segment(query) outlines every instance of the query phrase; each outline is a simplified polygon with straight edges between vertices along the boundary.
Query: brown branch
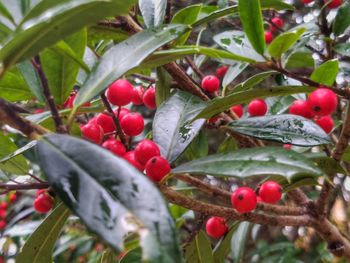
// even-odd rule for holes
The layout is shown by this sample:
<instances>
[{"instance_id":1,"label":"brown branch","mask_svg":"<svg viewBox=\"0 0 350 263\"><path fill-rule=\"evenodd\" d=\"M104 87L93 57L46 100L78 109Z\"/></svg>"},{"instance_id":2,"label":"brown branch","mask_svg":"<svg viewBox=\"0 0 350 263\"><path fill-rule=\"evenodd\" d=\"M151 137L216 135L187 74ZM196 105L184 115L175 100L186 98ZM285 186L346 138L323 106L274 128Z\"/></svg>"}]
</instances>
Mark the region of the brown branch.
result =
<instances>
[{"instance_id":1,"label":"brown branch","mask_svg":"<svg viewBox=\"0 0 350 263\"><path fill-rule=\"evenodd\" d=\"M67 133L67 129L62 120L59 114L58 110L54 101L54 98L49 88L47 79L41 65L40 58L38 55L32 60L32 63L36 70L40 79L42 85L43 91L44 96L51 112L53 120L54 120L56 128L57 133Z\"/></svg>"},{"instance_id":2,"label":"brown branch","mask_svg":"<svg viewBox=\"0 0 350 263\"><path fill-rule=\"evenodd\" d=\"M9 191L20 190L25 190L40 189L44 189L49 187L49 185L47 182L43 182L41 183L36 183L18 184L12 184L0 183L0 189L4 189Z\"/></svg>"},{"instance_id":3,"label":"brown branch","mask_svg":"<svg viewBox=\"0 0 350 263\"><path fill-rule=\"evenodd\" d=\"M188 56L186 57L185 58L185 59L188 64L197 75L200 79L203 79L205 76L203 72L197 67L192 59Z\"/></svg>"}]
</instances>

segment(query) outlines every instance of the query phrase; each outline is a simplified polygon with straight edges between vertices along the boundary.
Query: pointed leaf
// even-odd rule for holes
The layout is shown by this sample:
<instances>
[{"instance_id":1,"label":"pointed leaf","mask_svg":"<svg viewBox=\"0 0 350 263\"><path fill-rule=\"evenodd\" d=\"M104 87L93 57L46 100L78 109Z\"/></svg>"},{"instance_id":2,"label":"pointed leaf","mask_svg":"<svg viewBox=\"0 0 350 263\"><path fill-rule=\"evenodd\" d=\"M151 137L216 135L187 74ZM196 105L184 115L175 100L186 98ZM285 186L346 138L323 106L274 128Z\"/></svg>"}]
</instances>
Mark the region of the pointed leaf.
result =
<instances>
[{"instance_id":1,"label":"pointed leaf","mask_svg":"<svg viewBox=\"0 0 350 263\"><path fill-rule=\"evenodd\" d=\"M24 246L19 254L16 259L16 262L21 263L26 263L30 262L32 263L53 262L52 255L55 244L64 225L70 214L69 209L61 202L50 214L39 226L26 242Z\"/></svg>"},{"instance_id":2,"label":"pointed leaf","mask_svg":"<svg viewBox=\"0 0 350 263\"><path fill-rule=\"evenodd\" d=\"M294 52L296 53L292 53L287 59L285 66L288 69L307 68L314 68L314 60L311 52Z\"/></svg>"},{"instance_id":3,"label":"pointed leaf","mask_svg":"<svg viewBox=\"0 0 350 263\"><path fill-rule=\"evenodd\" d=\"M170 162L174 162L177 158L187 147L196 136L204 123L204 120L198 120L190 124L187 122L198 114L206 105L202 100L195 96L182 91L179 91L160 106L156 112L153 124L153 141L159 145L162 155Z\"/></svg>"},{"instance_id":4,"label":"pointed leaf","mask_svg":"<svg viewBox=\"0 0 350 263\"><path fill-rule=\"evenodd\" d=\"M337 14L334 21L333 26L333 31L336 36L340 35L344 33L350 25L350 3L348 2L344 2L344 4L338 9Z\"/></svg>"},{"instance_id":5,"label":"pointed leaf","mask_svg":"<svg viewBox=\"0 0 350 263\"><path fill-rule=\"evenodd\" d=\"M214 260L210 241L204 232L201 230L195 237L186 249L186 255L185 253L186 261L186 262L197 263L214 263Z\"/></svg>"},{"instance_id":6,"label":"pointed leaf","mask_svg":"<svg viewBox=\"0 0 350 263\"><path fill-rule=\"evenodd\" d=\"M122 250L124 238L127 233L134 232L139 234L140 244L143 250L143 260L153 262L181 262L181 254L178 244L176 229L166 204L157 187L142 174L125 160L115 156L101 147L84 140L65 135L55 135L47 135L43 140L38 142L38 155L41 167L45 175L55 191L65 204L77 214L83 222L116 250Z\"/></svg>"},{"instance_id":7,"label":"pointed leaf","mask_svg":"<svg viewBox=\"0 0 350 263\"><path fill-rule=\"evenodd\" d=\"M297 181L306 178L316 178L324 175L324 172L319 168L313 162L296 152L284 149L281 147L265 147L263 148L258 148L242 149L224 154L220 154L210 155L206 157L183 164L172 170L172 173L177 174L185 173L198 174L207 174L215 176L223 176L236 177L242 179L247 179L256 176L264 175L265 176L278 176L286 179L289 181Z\"/></svg>"},{"instance_id":8,"label":"pointed leaf","mask_svg":"<svg viewBox=\"0 0 350 263\"><path fill-rule=\"evenodd\" d=\"M155 27L160 26L163 22L165 16L167 4L167 0L139 0L139 7L145 23L147 27Z\"/></svg>"},{"instance_id":9,"label":"pointed leaf","mask_svg":"<svg viewBox=\"0 0 350 263\"><path fill-rule=\"evenodd\" d=\"M315 69L310 78L312 80L321 84L327 85L328 86L332 86L334 82L336 79L339 69L339 63L337 59L333 59L335 60L330 60L324 63L317 68Z\"/></svg>"},{"instance_id":10,"label":"pointed leaf","mask_svg":"<svg viewBox=\"0 0 350 263\"><path fill-rule=\"evenodd\" d=\"M0 1L0 15L5 17L15 25L16 24L14 20L14 19L11 14L2 1Z\"/></svg>"},{"instance_id":11,"label":"pointed leaf","mask_svg":"<svg viewBox=\"0 0 350 263\"><path fill-rule=\"evenodd\" d=\"M239 14L241 22L243 26L244 31L246 34L250 42L253 47L259 54L263 55L265 50L264 28L263 25L262 13L259 0L239 0Z\"/></svg>"},{"instance_id":12,"label":"pointed leaf","mask_svg":"<svg viewBox=\"0 0 350 263\"><path fill-rule=\"evenodd\" d=\"M189 28L184 25L168 25L161 28L144 30L134 35L133 36L110 49L102 56L98 64L85 82L83 86L80 90L74 102L76 107L80 106L100 93L110 85L114 81L130 70L136 67L147 57L157 49L163 45L175 39L184 33Z\"/></svg>"},{"instance_id":13,"label":"pointed leaf","mask_svg":"<svg viewBox=\"0 0 350 263\"><path fill-rule=\"evenodd\" d=\"M282 114L281 115L277 115L257 117L249 118L231 122L228 126L228 128L236 132L261 139L302 146L313 146L331 143L327 134L316 124L312 121L296 115Z\"/></svg>"},{"instance_id":14,"label":"pointed leaf","mask_svg":"<svg viewBox=\"0 0 350 263\"><path fill-rule=\"evenodd\" d=\"M272 75L279 73L275 71L267 71L265 72L259 73L249 78L245 81L235 86L233 91L235 92L239 92L251 89L252 88L262 82L266 79Z\"/></svg>"},{"instance_id":15,"label":"pointed leaf","mask_svg":"<svg viewBox=\"0 0 350 263\"><path fill-rule=\"evenodd\" d=\"M248 222L241 222L238 227L238 228L234 234L231 241L232 257L235 263L239 263L243 261L244 252L246 244L248 237L250 227L252 224Z\"/></svg>"},{"instance_id":16,"label":"pointed leaf","mask_svg":"<svg viewBox=\"0 0 350 263\"><path fill-rule=\"evenodd\" d=\"M172 79L171 76L162 68L160 67L156 69L157 74L156 89L156 102L157 106L159 106L170 97L171 83Z\"/></svg>"},{"instance_id":17,"label":"pointed leaf","mask_svg":"<svg viewBox=\"0 0 350 263\"><path fill-rule=\"evenodd\" d=\"M216 246L213 252L214 260L216 262L225 262L225 260L231 249L231 243L232 237L236 231L240 224L238 223L234 223L232 227L231 227L229 231L224 237Z\"/></svg>"}]
</instances>

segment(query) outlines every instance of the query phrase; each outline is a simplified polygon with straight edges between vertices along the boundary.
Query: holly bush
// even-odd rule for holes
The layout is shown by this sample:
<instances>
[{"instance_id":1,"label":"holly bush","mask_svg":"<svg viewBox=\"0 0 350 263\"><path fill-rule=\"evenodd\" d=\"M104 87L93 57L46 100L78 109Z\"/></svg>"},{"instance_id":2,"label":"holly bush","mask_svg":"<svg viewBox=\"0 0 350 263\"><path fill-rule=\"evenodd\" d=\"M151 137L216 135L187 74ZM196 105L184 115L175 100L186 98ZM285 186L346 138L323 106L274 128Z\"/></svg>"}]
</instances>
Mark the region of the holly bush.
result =
<instances>
[{"instance_id":1,"label":"holly bush","mask_svg":"<svg viewBox=\"0 0 350 263\"><path fill-rule=\"evenodd\" d=\"M350 3L346 0L300 0L177 1L155 0L0 0L0 17L0 262L36 263L57 262L189 262L193 263L248 262L348 262L350 258L349 202L350 120L349 58L350 54Z\"/></svg>"}]
</instances>

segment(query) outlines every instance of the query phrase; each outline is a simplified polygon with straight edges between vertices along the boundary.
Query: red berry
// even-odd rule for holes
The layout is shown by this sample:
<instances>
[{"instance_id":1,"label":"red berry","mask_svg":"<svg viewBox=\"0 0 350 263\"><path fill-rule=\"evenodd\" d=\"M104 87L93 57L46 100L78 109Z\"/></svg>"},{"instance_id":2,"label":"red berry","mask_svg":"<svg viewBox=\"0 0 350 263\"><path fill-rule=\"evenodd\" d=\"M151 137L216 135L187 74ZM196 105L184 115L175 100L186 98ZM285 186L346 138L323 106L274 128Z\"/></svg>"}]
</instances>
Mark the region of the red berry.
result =
<instances>
[{"instance_id":1,"label":"red berry","mask_svg":"<svg viewBox=\"0 0 350 263\"><path fill-rule=\"evenodd\" d=\"M256 207L257 202L257 198L255 193L251 188L247 187L240 187L234 191L231 197L231 201L233 206L238 212L242 213L246 213L251 211L255 209Z\"/></svg>"},{"instance_id":2,"label":"red berry","mask_svg":"<svg viewBox=\"0 0 350 263\"><path fill-rule=\"evenodd\" d=\"M13 194L12 192L9 196L9 199L10 203L14 203L17 199L17 195L15 191Z\"/></svg>"},{"instance_id":3,"label":"red berry","mask_svg":"<svg viewBox=\"0 0 350 263\"><path fill-rule=\"evenodd\" d=\"M289 113L292 114L302 116L309 119L313 118L314 115L310 109L308 102L304 100L295 100L291 106L289 108Z\"/></svg>"},{"instance_id":4,"label":"red berry","mask_svg":"<svg viewBox=\"0 0 350 263\"><path fill-rule=\"evenodd\" d=\"M35 109L34 111L34 115L35 114L43 113L44 111L44 109Z\"/></svg>"},{"instance_id":5,"label":"red berry","mask_svg":"<svg viewBox=\"0 0 350 263\"><path fill-rule=\"evenodd\" d=\"M283 147L284 149L289 150L293 147L292 146L291 144L284 144Z\"/></svg>"},{"instance_id":6,"label":"red berry","mask_svg":"<svg viewBox=\"0 0 350 263\"><path fill-rule=\"evenodd\" d=\"M107 140L102 144L103 147L107 149L113 153L118 156L122 156L126 153L126 149L122 142L114 138L111 138Z\"/></svg>"},{"instance_id":7,"label":"red berry","mask_svg":"<svg viewBox=\"0 0 350 263\"><path fill-rule=\"evenodd\" d=\"M146 164L145 168L146 174L150 179L156 182L158 182L162 180L170 171L171 169L169 164L167 160L160 156L156 156L156 157L151 158Z\"/></svg>"},{"instance_id":8,"label":"red berry","mask_svg":"<svg viewBox=\"0 0 350 263\"><path fill-rule=\"evenodd\" d=\"M216 76L212 75L208 75L203 78L201 85L203 90L205 90L212 93L218 91L220 86L220 81Z\"/></svg>"},{"instance_id":9,"label":"red berry","mask_svg":"<svg viewBox=\"0 0 350 263\"><path fill-rule=\"evenodd\" d=\"M328 116L317 117L314 119L315 123L316 123L328 134L333 130L334 126L334 122L331 116L327 115Z\"/></svg>"},{"instance_id":10,"label":"red berry","mask_svg":"<svg viewBox=\"0 0 350 263\"><path fill-rule=\"evenodd\" d=\"M160 156L160 150L157 144L150 140L146 139L144 139L136 146L135 151L135 156L138 161L142 164L146 164L149 159L156 156Z\"/></svg>"},{"instance_id":11,"label":"red berry","mask_svg":"<svg viewBox=\"0 0 350 263\"><path fill-rule=\"evenodd\" d=\"M267 105L264 100L260 99L255 99L257 100L252 100L248 105L247 110L251 117L252 116L262 116L266 114L267 110Z\"/></svg>"},{"instance_id":12,"label":"red berry","mask_svg":"<svg viewBox=\"0 0 350 263\"><path fill-rule=\"evenodd\" d=\"M133 92L132 103L136 105L141 105L143 104L143 100L144 90L142 86L137 86L139 87L134 88Z\"/></svg>"},{"instance_id":13,"label":"red berry","mask_svg":"<svg viewBox=\"0 0 350 263\"><path fill-rule=\"evenodd\" d=\"M302 3L305 4L305 5L310 3L314 1L315 0L302 0Z\"/></svg>"},{"instance_id":14,"label":"red berry","mask_svg":"<svg viewBox=\"0 0 350 263\"><path fill-rule=\"evenodd\" d=\"M334 92L326 88L318 88L317 90L313 91L310 95L308 99L308 103L310 108L314 115L321 116L329 115L333 113L336 110L338 101L337 96Z\"/></svg>"},{"instance_id":15,"label":"red berry","mask_svg":"<svg viewBox=\"0 0 350 263\"><path fill-rule=\"evenodd\" d=\"M7 210L8 206L8 203L4 201L0 203L0 209L3 210Z\"/></svg>"},{"instance_id":16,"label":"red berry","mask_svg":"<svg viewBox=\"0 0 350 263\"><path fill-rule=\"evenodd\" d=\"M264 35L265 39L265 43L269 44L270 43L271 43L273 39L273 35L271 31L265 31Z\"/></svg>"},{"instance_id":17,"label":"red berry","mask_svg":"<svg viewBox=\"0 0 350 263\"><path fill-rule=\"evenodd\" d=\"M151 87L146 90L143 95L143 102L145 106L151 109L155 109L156 107L156 94L155 96L156 91L154 87Z\"/></svg>"},{"instance_id":18,"label":"red berry","mask_svg":"<svg viewBox=\"0 0 350 263\"><path fill-rule=\"evenodd\" d=\"M142 117L139 113L128 113L121 119L120 123L121 127L126 135L131 136L136 136L142 133L142 132L144 128L144 121Z\"/></svg>"},{"instance_id":19,"label":"red berry","mask_svg":"<svg viewBox=\"0 0 350 263\"><path fill-rule=\"evenodd\" d=\"M5 219L7 215L7 211L5 210L0 209L0 219Z\"/></svg>"},{"instance_id":20,"label":"red berry","mask_svg":"<svg viewBox=\"0 0 350 263\"><path fill-rule=\"evenodd\" d=\"M130 113L130 110L126 108L121 108L119 114L119 122L126 114ZM115 111L114 109L114 113L118 118L118 109L116 109Z\"/></svg>"},{"instance_id":21,"label":"red berry","mask_svg":"<svg viewBox=\"0 0 350 263\"><path fill-rule=\"evenodd\" d=\"M123 79L119 79L110 85L107 90L106 95L110 103L117 106L123 106L128 104L131 102L133 95L133 86L127 80Z\"/></svg>"},{"instance_id":22,"label":"red berry","mask_svg":"<svg viewBox=\"0 0 350 263\"><path fill-rule=\"evenodd\" d=\"M342 6L342 0L332 0L327 6L328 8L333 9L339 7L341 4ZM329 0L324 0L324 2L325 4L329 2Z\"/></svg>"},{"instance_id":23,"label":"red berry","mask_svg":"<svg viewBox=\"0 0 350 263\"><path fill-rule=\"evenodd\" d=\"M257 203L262 203L263 202L260 196L257 196Z\"/></svg>"},{"instance_id":24,"label":"red berry","mask_svg":"<svg viewBox=\"0 0 350 263\"><path fill-rule=\"evenodd\" d=\"M93 124L91 124L89 123L81 127L81 130L83 137L89 140L98 144L99 144L102 142L104 133L102 128L100 125L91 123Z\"/></svg>"},{"instance_id":25,"label":"red berry","mask_svg":"<svg viewBox=\"0 0 350 263\"><path fill-rule=\"evenodd\" d=\"M263 202L272 204L276 204L281 198L282 194L282 189L281 185L274 181L265 181L260 187L259 191L259 195L263 201Z\"/></svg>"},{"instance_id":26,"label":"red berry","mask_svg":"<svg viewBox=\"0 0 350 263\"><path fill-rule=\"evenodd\" d=\"M4 230L7 224L5 220L0 220L0 230Z\"/></svg>"},{"instance_id":27,"label":"red berry","mask_svg":"<svg viewBox=\"0 0 350 263\"><path fill-rule=\"evenodd\" d=\"M104 113L101 113L97 115L96 119L96 123L102 127L104 133L110 133L114 131L115 131L116 127L113 119L112 116L109 115Z\"/></svg>"},{"instance_id":28,"label":"red berry","mask_svg":"<svg viewBox=\"0 0 350 263\"><path fill-rule=\"evenodd\" d=\"M231 109L239 118L241 118L243 114L243 109L242 105L234 105L236 106L232 106Z\"/></svg>"},{"instance_id":29,"label":"red berry","mask_svg":"<svg viewBox=\"0 0 350 263\"><path fill-rule=\"evenodd\" d=\"M221 116L219 115L221 114L217 115L209 119L208 120L209 123L214 123L219 120Z\"/></svg>"},{"instance_id":30,"label":"red berry","mask_svg":"<svg viewBox=\"0 0 350 263\"><path fill-rule=\"evenodd\" d=\"M271 32L275 32L278 28L281 29L283 28L284 24L284 22L282 18L278 17L275 17L271 19L272 23L270 24L270 28L269 28Z\"/></svg>"},{"instance_id":31,"label":"red berry","mask_svg":"<svg viewBox=\"0 0 350 263\"><path fill-rule=\"evenodd\" d=\"M216 74L217 77L223 79L226 74L229 68L228 66L220 66L218 69L217 67Z\"/></svg>"},{"instance_id":32,"label":"red berry","mask_svg":"<svg viewBox=\"0 0 350 263\"><path fill-rule=\"evenodd\" d=\"M75 92L74 94L70 95L66 100L64 103L64 108L72 108L73 106L74 100L76 96Z\"/></svg>"},{"instance_id":33,"label":"red berry","mask_svg":"<svg viewBox=\"0 0 350 263\"><path fill-rule=\"evenodd\" d=\"M43 194L46 194L48 190L46 189L40 189L36 191L35 196L36 197L38 197Z\"/></svg>"},{"instance_id":34,"label":"red berry","mask_svg":"<svg viewBox=\"0 0 350 263\"><path fill-rule=\"evenodd\" d=\"M136 160L135 156L135 152L133 151L128 151L130 152L126 152L123 157L126 160L136 168L140 171L142 172L144 170L144 166Z\"/></svg>"},{"instance_id":35,"label":"red berry","mask_svg":"<svg viewBox=\"0 0 350 263\"><path fill-rule=\"evenodd\" d=\"M213 238L219 238L225 235L225 234L228 230L228 228L226 224L226 220L224 218L218 217L213 217L209 218L206 224L206 232L208 235L209 236Z\"/></svg>"},{"instance_id":36,"label":"red berry","mask_svg":"<svg viewBox=\"0 0 350 263\"><path fill-rule=\"evenodd\" d=\"M47 194L42 194L35 198L34 203L34 209L39 213L45 213L49 212L52 208L53 206L53 202L54 202L52 197Z\"/></svg>"}]
</instances>

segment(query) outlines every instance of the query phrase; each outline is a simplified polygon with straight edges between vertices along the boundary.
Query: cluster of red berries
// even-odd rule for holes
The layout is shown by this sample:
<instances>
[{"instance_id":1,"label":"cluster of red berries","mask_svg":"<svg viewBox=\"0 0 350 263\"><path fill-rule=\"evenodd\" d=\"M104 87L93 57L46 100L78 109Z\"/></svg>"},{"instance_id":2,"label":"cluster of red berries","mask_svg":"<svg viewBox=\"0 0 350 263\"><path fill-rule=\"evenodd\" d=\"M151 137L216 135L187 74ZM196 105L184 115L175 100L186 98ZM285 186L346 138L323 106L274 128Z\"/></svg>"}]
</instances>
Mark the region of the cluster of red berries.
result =
<instances>
[{"instance_id":1,"label":"cluster of red berries","mask_svg":"<svg viewBox=\"0 0 350 263\"><path fill-rule=\"evenodd\" d=\"M145 171L147 176L153 181L158 182L170 172L170 166L167 160L160 156L160 150L157 144L150 140L145 139L138 143L134 150L127 151L126 147L120 140L115 138L113 134L116 129L115 123L112 116L107 113L101 113L89 120L86 125L81 126L82 136L96 143L107 149L116 155L125 159L136 168L142 172ZM126 79L119 79L109 86L106 92L106 97L111 104L118 107L113 112L120 122L121 129L126 136L136 136L142 133L144 128L144 121L142 116L136 112L131 112L126 108L121 107L131 103L138 105L144 104L147 108L156 109L155 91L155 87L150 87L145 91L141 86L134 88Z\"/></svg>"},{"instance_id":2,"label":"cluster of red berries","mask_svg":"<svg viewBox=\"0 0 350 263\"><path fill-rule=\"evenodd\" d=\"M343 0L342 2L342 0L332 0L330 3L329 0L323 0L324 4L328 3L329 1L329 4L327 6L328 8L333 9L337 8L341 5L342 5ZM309 4L313 2L315 0L302 0L302 3L306 5L307 4Z\"/></svg>"},{"instance_id":3,"label":"cluster of red berries","mask_svg":"<svg viewBox=\"0 0 350 263\"><path fill-rule=\"evenodd\" d=\"M240 187L235 190L232 194L231 199L232 206L240 213L247 213L253 211L256 207L258 202L263 202L271 204L276 204L281 199L282 195L282 187L277 182L273 181L265 181L259 188L257 196L254 190L248 187ZM227 222L224 218L218 217L211 217L206 224L206 231L209 236L213 238L219 238L223 236L228 230Z\"/></svg>"},{"instance_id":4,"label":"cluster of red berries","mask_svg":"<svg viewBox=\"0 0 350 263\"><path fill-rule=\"evenodd\" d=\"M11 192L6 198L6 200L1 201L0 204L0 231L3 231L7 225L7 222L8 210L11 204L13 204L17 199L17 195L15 192Z\"/></svg>"},{"instance_id":5,"label":"cluster of red berries","mask_svg":"<svg viewBox=\"0 0 350 263\"><path fill-rule=\"evenodd\" d=\"M334 124L331 114L336 110L338 102L337 95L332 91L324 87L320 87L311 93L307 100L295 100L289 109L289 113L305 117L305 118L312 119L328 134L333 130Z\"/></svg>"},{"instance_id":6,"label":"cluster of red berries","mask_svg":"<svg viewBox=\"0 0 350 263\"><path fill-rule=\"evenodd\" d=\"M34 202L33 205L36 212L43 214L48 212L53 208L54 202L54 198L52 197L47 189L41 189L36 191Z\"/></svg>"},{"instance_id":7,"label":"cluster of red berries","mask_svg":"<svg viewBox=\"0 0 350 263\"><path fill-rule=\"evenodd\" d=\"M274 17L271 19L271 23L269 23L269 29L265 31L265 42L268 44L272 42L273 38L273 34L277 32L277 30L282 30L284 25L284 22L282 18L278 17Z\"/></svg>"}]
</instances>

